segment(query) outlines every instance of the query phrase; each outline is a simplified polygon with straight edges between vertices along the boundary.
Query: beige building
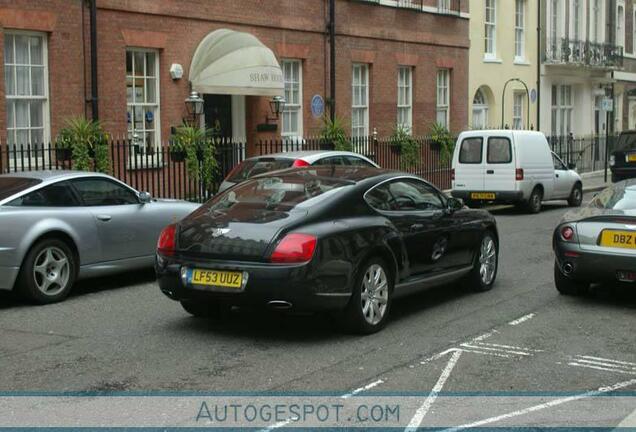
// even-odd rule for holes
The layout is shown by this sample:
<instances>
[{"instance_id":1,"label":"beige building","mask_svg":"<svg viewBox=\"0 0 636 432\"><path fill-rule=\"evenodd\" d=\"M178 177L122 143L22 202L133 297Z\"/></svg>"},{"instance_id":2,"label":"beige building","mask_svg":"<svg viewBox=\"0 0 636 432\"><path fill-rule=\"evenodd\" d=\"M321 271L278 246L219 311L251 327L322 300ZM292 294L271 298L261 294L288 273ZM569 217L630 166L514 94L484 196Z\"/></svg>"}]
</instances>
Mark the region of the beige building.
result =
<instances>
[{"instance_id":1,"label":"beige building","mask_svg":"<svg viewBox=\"0 0 636 432\"><path fill-rule=\"evenodd\" d=\"M507 127L517 129L536 129L538 98L537 90L538 84L537 44L538 0L471 0L470 5L471 11L470 32L471 46L470 50L469 99L469 127L474 129ZM505 86L505 96L502 102Z\"/></svg>"}]
</instances>

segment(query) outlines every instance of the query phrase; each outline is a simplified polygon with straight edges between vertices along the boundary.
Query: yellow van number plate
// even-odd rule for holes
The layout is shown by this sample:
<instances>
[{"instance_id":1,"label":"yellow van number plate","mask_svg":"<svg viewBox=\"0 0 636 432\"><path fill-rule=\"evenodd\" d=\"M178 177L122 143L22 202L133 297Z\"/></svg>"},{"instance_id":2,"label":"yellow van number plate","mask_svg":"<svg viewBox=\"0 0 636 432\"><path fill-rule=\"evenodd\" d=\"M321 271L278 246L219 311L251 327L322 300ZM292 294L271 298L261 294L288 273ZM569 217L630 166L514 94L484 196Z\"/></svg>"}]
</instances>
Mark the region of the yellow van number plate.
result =
<instances>
[{"instance_id":1,"label":"yellow van number plate","mask_svg":"<svg viewBox=\"0 0 636 432\"><path fill-rule=\"evenodd\" d=\"M603 232L601 238L600 245L606 247L610 247L632 249L636 249L636 231L619 231L607 230Z\"/></svg>"},{"instance_id":2,"label":"yellow van number plate","mask_svg":"<svg viewBox=\"0 0 636 432\"><path fill-rule=\"evenodd\" d=\"M495 193L488 193L482 192L476 193L478 192L475 192L471 193L471 199L484 200L493 200L497 197Z\"/></svg>"},{"instance_id":3,"label":"yellow van number plate","mask_svg":"<svg viewBox=\"0 0 636 432\"><path fill-rule=\"evenodd\" d=\"M211 286L227 288L241 289L243 280L243 275L239 272L193 269L190 281L191 284L198 285Z\"/></svg>"}]
</instances>

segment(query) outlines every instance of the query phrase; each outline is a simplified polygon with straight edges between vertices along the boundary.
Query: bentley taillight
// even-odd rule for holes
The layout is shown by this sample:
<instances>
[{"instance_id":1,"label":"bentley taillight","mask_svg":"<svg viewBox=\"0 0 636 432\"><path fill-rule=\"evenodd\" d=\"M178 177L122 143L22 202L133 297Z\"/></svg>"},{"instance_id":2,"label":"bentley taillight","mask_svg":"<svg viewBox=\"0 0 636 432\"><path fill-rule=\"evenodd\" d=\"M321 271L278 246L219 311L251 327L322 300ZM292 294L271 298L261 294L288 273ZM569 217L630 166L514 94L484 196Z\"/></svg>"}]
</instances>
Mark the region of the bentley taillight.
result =
<instances>
[{"instance_id":1,"label":"bentley taillight","mask_svg":"<svg viewBox=\"0 0 636 432\"><path fill-rule=\"evenodd\" d=\"M317 241L316 237L306 234L292 233L285 236L281 242L277 246L271 256L270 261L274 263L284 264L289 263L301 263L310 261L314 254L316 247Z\"/></svg>"}]
</instances>

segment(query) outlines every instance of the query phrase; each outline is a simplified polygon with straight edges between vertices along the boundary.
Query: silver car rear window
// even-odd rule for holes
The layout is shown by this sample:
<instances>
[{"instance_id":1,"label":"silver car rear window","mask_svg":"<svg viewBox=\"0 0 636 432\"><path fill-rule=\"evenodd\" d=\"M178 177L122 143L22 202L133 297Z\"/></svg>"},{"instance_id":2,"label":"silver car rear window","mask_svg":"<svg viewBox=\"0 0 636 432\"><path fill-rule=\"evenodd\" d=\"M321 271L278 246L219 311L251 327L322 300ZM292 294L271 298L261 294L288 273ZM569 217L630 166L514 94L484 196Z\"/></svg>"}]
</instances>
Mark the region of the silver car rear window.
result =
<instances>
[{"instance_id":1,"label":"silver car rear window","mask_svg":"<svg viewBox=\"0 0 636 432\"><path fill-rule=\"evenodd\" d=\"M42 182L42 181L38 179L18 177L0 177L0 200L3 200L32 187Z\"/></svg>"},{"instance_id":2,"label":"silver car rear window","mask_svg":"<svg viewBox=\"0 0 636 432\"><path fill-rule=\"evenodd\" d=\"M591 203L592 207L615 210L636 210L636 188L624 188L615 186L605 190L597 195Z\"/></svg>"},{"instance_id":3,"label":"silver car rear window","mask_svg":"<svg viewBox=\"0 0 636 432\"><path fill-rule=\"evenodd\" d=\"M247 160L241 163L231 175L225 180L235 183L241 182L251 178L257 175L266 173L291 167L293 163L293 159L283 158L279 159L273 158L261 158L259 159Z\"/></svg>"}]
</instances>

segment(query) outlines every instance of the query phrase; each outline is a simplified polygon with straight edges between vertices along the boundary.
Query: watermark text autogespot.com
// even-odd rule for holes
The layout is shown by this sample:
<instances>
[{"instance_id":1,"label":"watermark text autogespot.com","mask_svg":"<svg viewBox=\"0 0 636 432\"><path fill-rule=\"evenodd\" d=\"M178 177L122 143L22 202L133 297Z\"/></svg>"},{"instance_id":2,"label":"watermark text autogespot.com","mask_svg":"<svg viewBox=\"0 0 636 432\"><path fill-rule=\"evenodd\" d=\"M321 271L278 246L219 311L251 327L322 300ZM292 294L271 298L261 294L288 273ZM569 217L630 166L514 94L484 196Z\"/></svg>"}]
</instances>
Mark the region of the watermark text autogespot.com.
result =
<instances>
[{"instance_id":1,"label":"watermark text autogespot.com","mask_svg":"<svg viewBox=\"0 0 636 432\"><path fill-rule=\"evenodd\" d=\"M240 404L232 403L228 404L202 401L196 416L197 423L203 422L219 424L237 424L270 422L309 423L327 423L331 424L348 423L393 423L400 424L400 406L396 404L342 404L334 403L328 404L294 403L290 404L286 403Z\"/></svg>"}]
</instances>

